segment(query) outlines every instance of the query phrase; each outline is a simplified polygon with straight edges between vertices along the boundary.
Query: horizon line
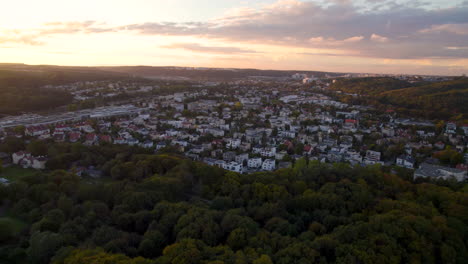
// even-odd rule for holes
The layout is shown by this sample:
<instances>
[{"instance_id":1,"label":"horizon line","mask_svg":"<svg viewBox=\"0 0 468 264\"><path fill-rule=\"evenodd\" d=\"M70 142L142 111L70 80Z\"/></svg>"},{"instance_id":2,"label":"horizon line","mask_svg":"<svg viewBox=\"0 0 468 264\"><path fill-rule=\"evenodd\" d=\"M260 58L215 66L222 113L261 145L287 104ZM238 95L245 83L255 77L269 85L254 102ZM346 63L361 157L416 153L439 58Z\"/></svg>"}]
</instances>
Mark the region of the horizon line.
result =
<instances>
[{"instance_id":1,"label":"horizon line","mask_svg":"<svg viewBox=\"0 0 468 264\"><path fill-rule=\"evenodd\" d=\"M356 74L365 74L388 75L402 75L425 76L450 77L461 77L466 75L465 73L460 75L448 75L426 74L399 73L358 72L348 72L316 70L308 70L286 69L279 69L257 68L246 68L224 67L214 67L192 66L186 66L164 65L147 65L137 64L131 65L127 64L115 65L108 65L104 64L98 65L70 65L48 64L33 64L18 62L0 62L0 65L14 65L37 66L45 66L68 67L79 67L96 68L129 67L143 67L176 68L194 68L217 69L247 70L271 71L294 72L318 72L323 73Z\"/></svg>"}]
</instances>

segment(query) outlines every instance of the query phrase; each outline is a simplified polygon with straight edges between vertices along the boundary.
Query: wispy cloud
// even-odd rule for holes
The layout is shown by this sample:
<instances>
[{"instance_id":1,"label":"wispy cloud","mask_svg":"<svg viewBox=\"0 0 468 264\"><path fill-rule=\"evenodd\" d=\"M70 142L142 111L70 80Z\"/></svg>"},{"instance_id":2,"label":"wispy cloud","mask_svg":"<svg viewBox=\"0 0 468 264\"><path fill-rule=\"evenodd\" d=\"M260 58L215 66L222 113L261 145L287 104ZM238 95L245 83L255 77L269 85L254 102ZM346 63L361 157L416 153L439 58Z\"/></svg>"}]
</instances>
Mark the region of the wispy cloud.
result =
<instances>
[{"instance_id":1,"label":"wispy cloud","mask_svg":"<svg viewBox=\"0 0 468 264\"><path fill-rule=\"evenodd\" d=\"M352 43L356 43L361 41L365 39L365 37L363 36L356 36L347 38L340 40L338 40L332 37L325 38L325 37L320 36L318 37L313 37L308 40L308 42L314 45L318 45L335 46L341 46Z\"/></svg>"},{"instance_id":2,"label":"wispy cloud","mask_svg":"<svg viewBox=\"0 0 468 264\"><path fill-rule=\"evenodd\" d=\"M387 37L381 36L377 34L372 34L370 38L370 40L377 42L382 42L380 43L387 42L389 39Z\"/></svg>"},{"instance_id":3,"label":"wispy cloud","mask_svg":"<svg viewBox=\"0 0 468 264\"><path fill-rule=\"evenodd\" d=\"M464 46L460 47L450 46L452 47L445 47L445 49L452 50L468 50L468 46Z\"/></svg>"},{"instance_id":4,"label":"wispy cloud","mask_svg":"<svg viewBox=\"0 0 468 264\"><path fill-rule=\"evenodd\" d=\"M5 43L14 44L20 44L31 45L35 46L44 44L40 41L39 42L37 35L23 34L18 32L16 33L8 32L8 33L1 35L0 36L0 44L7 44Z\"/></svg>"},{"instance_id":5,"label":"wispy cloud","mask_svg":"<svg viewBox=\"0 0 468 264\"><path fill-rule=\"evenodd\" d=\"M244 54L259 53L258 51L247 49L240 48L236 47L222 46L206 46L195 43L176 43L169 45L161 46L162 48L175 49L182 49L191 51L196 52L208 53L223 54Z\"/></svg>"},{"instance_id":6,"label":"wispy cloud","mask_svg":"<svg viewBox=\"0 0 468 264\"><path fill-rule=\"evenodd\" d=\"M70 22L50 22L43 25L44 27L38 31L39 35L65 34L86 33L84 34L96 33L113 32L118 31L118 28L107 26L105 23L96 21L82 21L84 22L76 21L72 21Z\"/></svg>"},{"instance_id":7,"label":"wispy cloud","mask_svg":"<svg viewBox=\"0 0 468 264\"><path fill-rule=\"evenodd\" d=\"M463 23L465 24L451 24L433 25L429 28L423 29L419 32L424 33L429 33L438 32L436 33L446 32L455 34L460 35L468 35L468 23Z\"/></svg>"},{"instance_id":8,"label":"wispy cloud","mask_svg":"<svg viewBox=\"0 0 468 264\"><path fill-rule=\"evenodd\" d=\"M120 30L118 28L106 26L106 24L102 22L92 21L86 21L82 22L76 21L70 22L51 22L43 24L41 27L23 30L8 30L0 31L0 43L15 43L31 45L41 45L45 43L42 38L53 35L60 35L75 34L79 33L86 34L110 32L115 32Z\"/></svg>"}]
</instances>

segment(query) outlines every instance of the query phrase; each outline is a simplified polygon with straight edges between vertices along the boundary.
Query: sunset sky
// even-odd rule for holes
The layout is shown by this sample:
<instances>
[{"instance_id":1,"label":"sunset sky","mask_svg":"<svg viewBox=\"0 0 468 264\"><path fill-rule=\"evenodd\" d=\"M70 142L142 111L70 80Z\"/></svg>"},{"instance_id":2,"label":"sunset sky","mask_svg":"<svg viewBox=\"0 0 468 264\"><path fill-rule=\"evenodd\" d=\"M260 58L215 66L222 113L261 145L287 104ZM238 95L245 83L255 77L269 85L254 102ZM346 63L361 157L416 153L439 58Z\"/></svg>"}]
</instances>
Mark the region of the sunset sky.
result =
<instances>
[{"instance_id":1,"label":"sunset sky","mask_svg":"<svg viewBox=\"0 0 468 264\"><path fill-rule=\"evenodd\" d=\"M144 65L167 66L219 67L357 72L398 73L457 75L468 73L468 0L444 0L365 0L353 1L345 0L323 1L275 0L241 1L229 0L60 0L0 0L0 62L9 62L34 64L77 65Z\"/></svg>"}]
</instances>

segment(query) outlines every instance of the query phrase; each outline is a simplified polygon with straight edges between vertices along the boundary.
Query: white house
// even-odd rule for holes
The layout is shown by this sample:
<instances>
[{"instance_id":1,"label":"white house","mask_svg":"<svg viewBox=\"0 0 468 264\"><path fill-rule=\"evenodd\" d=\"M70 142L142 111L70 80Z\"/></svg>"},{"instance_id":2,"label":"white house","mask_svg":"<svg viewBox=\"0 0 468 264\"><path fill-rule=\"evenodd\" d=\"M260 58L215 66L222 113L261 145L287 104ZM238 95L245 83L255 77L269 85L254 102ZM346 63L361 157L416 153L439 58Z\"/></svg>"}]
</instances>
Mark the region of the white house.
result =
<instances>
[{"instance_id":1,"label":"white house","mask_svg":"<svg viewBox=\"0 0 468 264\"><path fill-rule=\"evenodd\" d=\"M227 139L227 143L226 147L231 149L235 149L239 148L239 147L241 144L241 140L239 139L235 139L229 138L231 139Z\"/></svg>"},{"instance_id":2,"label":"white house","mask_svg":"<svg viewBox=\"0 0 468 264\"><path fill-rule=\"evenodd\" d=\"M457 127L456 123L450 122L448 122L446 126L446 130L445 132L449 134L455 134L456 132Z\"/></svg>"},{"instance_id":3,"label":"white house","mask_svg":"<svg viewBox=\"0 0 468 264\"><path fill-rule=\"evenodd\" d=\"M223 168L227 170L239 173L242 173L243 167L244 166L240 163L239 163L232 161L233 162L225 163L224 162Z\"/></svg>"},{"instance_id":4,"label":"white house","mask_svg":"<svg viewBox=\"0 0 468 264\"><path fill-rule=\"evenodd\" d=\"M140 143L140 146L146 148L152 148L154 144L153 142L148 140L149 141L147 141Z\"/></svg>"},{"instance_id":5,"label":"white house","mask_svg":"<svg viewBox=\"0 0 468 264\"><path fill-rule=\"evenodd\" d=\"M352 163L361 163L362 161L362 157L359 152L357 152L353 150L347 150L345 156L345 160Z\"/></svg>"},{"instance_id":6,"label":"white house","mask_svg":"<svg viewBox=\"0 0 468 264\"><path fill-rule=\"evenodd\" d=\"M13 152L12 159L14 164L19 164L19 161L25 157L26 155L30 155L30 153L22 151L14 153Z\"/></svg>"},{"instance_id":7,"label":"white house","mask_svg":"<svg viewBox=\"0 0 468 264\"><path fill-rule=\"evenodd\" d=\"M159 150L168 146L167 145L165 142L159 142L156 146L156 150Z\"/></svg>"},{"instance_id":8,"label":"white house","mask_svg":"<svg viewBox=\"0 0 468 264\"><path fill-rule=\"evenodd\" d=\"M221 137L224 136L224 132L225 134L224 130L213 128L214 129L209 129L206 131L207 133L212 135L216 137L221 136Z\"/></svg>"},{"instance_id":9,"label":"white house","mask_svg":"<svg viewBox=\"0 0 468 264\"><path fill-rule=\"evenodd\" d=\"M366 159L373 161L380 161L381 157L381 153L379 152L374 151L370 150L369 149L366 153Z\"/></svg>"},{"instance_id":10,"label":"white house","mask_svg":"<svg viewBox=\"0 0 468 264\"><path fill-rule=\"evenodd\" d=\"M198 140L200 136L196 134L192 134L190 135L189 136L189 141L194 142Z\"/></svg>"},{"instance_id":11,"label":"white house","mask_svg":"<svg viewBox=\"0 0 468 264\"><path fill-rule=\"evenodd\" d=\"M180 103L178 104L174 104L172 105L176 110L180 112L184 110L184 104Z\"/></svg>"},{"instance_id":12,"label":"white house","mask_svg":"<svg viewBox=\"0 0 468 264\"><path fill-rule=\"evenodd\" d=\"M271 171L275 169L276 167L275 160L270 159L266 159L265 161L264 159L262 166L262 170Z\"/></svg>"},{"instance_id":13,"label":"white house","mask_svg":"<svg viewBox=\"0 0 468 264\"><path fill-rule=\"evenodd\" d=\"M173 95L174 101L179 102L183 102L183 101L185 98L185 93L176 93Z\"/></svg>"},{"instance_id":14,"label":"white house","mask_svg":"<svg viewBox=\"0 0 468 264\"><path fill-rule=\"evenodd\" d=\"M42 136L40 135L50 134L50 129L45 126L30 126L32 127L27 127L25 130L25 134L28 136Z\"/></svg>"},{"instance_id":15,"label":"white house","mask_svg":"<svg viewBox=\"0 0 468 264\"><path fill-rule=\"evenodd\" d=\"M203 146L199 145L195 146L191 149L191 152L198 154L202 153L205 149L204 150Z\"/></svg>"},{"instance_id":16,"label":"white house","mask_svg":"<svg viewBox=\"0 0 468 264\"><path fill-rule=\"evenodd\" d=\"M88 133L93 133L94 131L94 130L91 125L87 124L79 124L77 127L82 131Z\"/></svg>"},{"instance_id":17,"label":"white house","mask_svg":"<svg viewBox=\"0 0 468 264\"><path fill-rule=\"evenodd\" d=\"M262 147L257 145L258 146L254 146L252 149L252 153L257 154L261 153L262 149L263 149Z\"/></svg>"},{"instance_id":18,"label":"white house","mask_svg":"<svg viewBox=\"0 0 468 264\"><path fill-rule=\"evenodd\" d=\"M258 168L262 167L262 159L260 158L250 158L248 161L248 167L251 168Z\"/></svg>"},{"instance_id":19,"label":"white house","mask_svg":"<svg viewBox=\"0 0 468 264\"><path fill-rule=\"evenodd\" d=\"M260 152L261 156L266 157L275 157L276 151L276 147L268 147L270 148L266 148L262 149L261 154Z\"/></svg>"},{"instance_id":20,"label":"white house","mask_svg":"<svg viewBox=\"0 0 468 264\"><path fill-rule=\"evenodd\" d=\"M289 138L295 138L296 134L295 132L291 131L280 131L279 134L279 136Z\"/></svg>"},{"instance_id":21,"label":"white house","mask_svg":"<svg viewBox=\"0 0 468 264\"><path fill-rule=\"evenodd\" d=\"M126 140L126 144L131 145L129 146L134 146L138 144L139 144L139 140L134 138L130 138Z\"/></svg>"},{"instance_id":22,"label":"white house","mask_svg":"<svg viewBox=\"0 0 468 264\"><path fill-rule=\"evenodd\" d=\"M330 126L325 125L321 125L319 126L320 130L320 131L327 132L330 130Z\"/></svg>"},{"instance_id":23,"label":"white house","mask_svg":"<svg viewBox=\"0 0 468 264\"><path fill-rule=\"evenodd\" d=\"M368 165L381 164L383 165L384 164L381 160L380 162L381 157L381 153L379 152L368 150L366 153L365 159L364 160L364 164Z\"/></svg>"},{"instance_id":24,"label":"white house","mask_svg":"<svg viewBox=\"0 0 468 264\"><path fill-rule=\"evenodd\" d=\"M396 161L396 165L402 167L408 168L409 169L413 169L414 167L415 160L411 156L403 155L398 157L397 157Z\"/></svg>"},{"instance_id":25,"label":"white house","mask_svg":"<svg viewBox=\"0 0 468 264\"><path fill-rule=\"evenodd\" d=\"M165 131L165 132L167 136L176 136L180 134L180 131L172 129L168 130Z\"/></svg>"}]
</instances>

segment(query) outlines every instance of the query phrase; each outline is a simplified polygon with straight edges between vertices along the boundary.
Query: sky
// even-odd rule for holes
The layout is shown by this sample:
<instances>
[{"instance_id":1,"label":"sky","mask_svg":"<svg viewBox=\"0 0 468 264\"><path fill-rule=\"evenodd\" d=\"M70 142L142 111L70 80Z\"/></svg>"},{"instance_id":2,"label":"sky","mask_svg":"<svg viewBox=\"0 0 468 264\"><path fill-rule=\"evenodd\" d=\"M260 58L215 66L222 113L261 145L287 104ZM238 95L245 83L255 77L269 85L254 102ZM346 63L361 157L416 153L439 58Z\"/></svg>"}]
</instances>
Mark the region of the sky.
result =
<instances>
[{"instance_id":1,"label":"sky","mask_svg":"<svg viewBox=\"0 0 468 264\"><path fill-rule=\"evenodd\" d=\"M468 74L468 0L334 0L330 1L270 0L244 1L226 0L16 0L0 0L0 62L11 63L96 66L138 65L273 69L286 70L316 70L320 71L413 74L458 75Z\"/></svg>"}]
</instances>

